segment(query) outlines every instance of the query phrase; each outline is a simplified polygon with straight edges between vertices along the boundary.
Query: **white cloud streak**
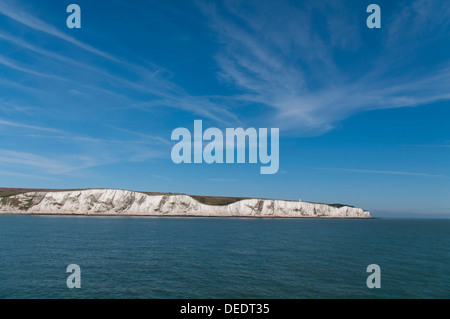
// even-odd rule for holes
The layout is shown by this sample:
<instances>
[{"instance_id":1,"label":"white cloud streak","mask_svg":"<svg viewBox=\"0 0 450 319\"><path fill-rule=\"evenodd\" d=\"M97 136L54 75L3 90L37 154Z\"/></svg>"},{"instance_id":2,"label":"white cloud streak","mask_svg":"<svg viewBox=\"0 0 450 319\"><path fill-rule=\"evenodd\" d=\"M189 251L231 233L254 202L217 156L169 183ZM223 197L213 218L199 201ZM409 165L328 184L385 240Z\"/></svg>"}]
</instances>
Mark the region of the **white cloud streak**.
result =
<instances>
[{"instance_id":1,"label":"white cloud streak","mask_svg":"<svg viewBox=\"0 0 450 319\"><path fill-rule=\"evenodd\" d=\"M36 65L30 66L23 66L4 56L0 56L0 64L9 68L32 75L59 81L69 82L81 87L96 91L96 93L103 93L121 98L127 105L139 104L148 107L154 105L182 110L209 118L220 123L229 123L238 119L226 106L217 104L206 96L193 96L185 92L182 88L163 77L166 70L151 63L139 64L131 63L122 58L116 57L67 35L53 26L26 12L18 6L11 5L6 2L0 2L0 13L34 30L56 37L84 50L115 63L139 80L132 81L123 76L114 75L99 68L72 59L39 47L24 40L0 31L0 39L4 40L38 54L50 60L64 62L64 68L67 64L74 66L73 70L77 70L81 67L93 75L90 80L95 79L99 82L104 82L105 78L117 89L121 90L125 88L137 92L144 93L147 97L138 101L134 99L101 87L97 84L91 85L84 81L71 80L76 73L73 73L70 79L63 76L54 75L49 73L35 70Z\"/></svg>"},{"instance_id":2,"label":"white cloud streak","mask_svg":"<svg viewBox=\"0 0 450 319\"><path fill-rule=\"evenodd\" d=\"M315 169L325 170L342 171L344 172L359 173L378 174L397 175L415 176L420 177L441 178L448 178L448 176L444 175L436 174L432 174L413 172L396 171L384 170L380 170L360 169L338 168L317 168Z\"/></svg>"},{"instance_id":3,"label":"white cloud streak","mask_svg":"<svg viewBox=\"0 0 450 319\"><path fill-rule=\"evenodd\" d=\"M0 152L0 165L9 165L15 167L23 167L34 168L46 173L53 174L65 174L73 171L79 169L88 167L92 165L89 159L75 159L76 164L69 165L67 161L62 160L58 160L51 158L41 156L30 153L2 149Z\"/></svg>"},{"instance_id":4,"label":"white cloud streak","mask_svg":"<svg viewBox=\"0 0 450 319\"><path fill-rule=\"evenodd\" d=\"M7 2L3 1L0 4L0 13L18 22L35 30L43 32L47 34L68 42L80 48L97 55L115 62L120 62L116 58L110 55L87 44L83 43L76 39L62 32L53 26L48 24L32 15L19 9L15 6L10 6Z\"/></svg>"},{"instance_id":5,"label":"white cloud streak","mask_svg":"<svg viewBox=\"0 0 450 319\"><path fill-rule=\"evenodd\" d=\"M57 133L59 134L64 132L62 131L57 129L40 126L30 125L17 122L9 121L0 119L0 127L3 126L19 128L34 130L48 132L53 133Z\"/></svg>"},{"instance_id":6,"label":"white cloud streak","mask_svg":"<svg viewBox=\"0 0 450 319\"><path fill-rule=\"evenodd\" d=\"M450 59L445 60L426 71L418 72L414 71L420 61L404 59L405 52L414 47L409 43L421 43L420 39L396 43L402 50L393 50L391 41L382 44L380 58L367 61L367 72L361 74L355 69L340 70L335 55L349 53L362 46L362 32L352 9L342 13L334 11L343 8L343 1L304 2L303 8L294 8L286 2L277 2L276 7L272 1L246 1L224 0L224 7L203 3L199 5L209 20L209 24L216 33L222 48L217 54L216 59L221 70L220 77L242 90L242 100L267 106L271 111L267 117L272 124L293 131L315 131L322 133L332 128L335 123L358 112L370 110L420 105L450 99ZM418 34L427 38L430 30L442 29L443 17L449 9L440 5L418 0L405 4L405 8L413 8L422 21L426 15L427 24L421 24ZM395 26L395 35L401 37L410 23L402 23ZM323 24L328 28L326 33L319 33L319 29L312 26ZM319 8L322 16L312 20L313 14ZM406 71L399 72L398 65L404 66ZM441 38L433 39L444 41L445 34L441 34ZM402 15L408 16L404 9Z\"/></svg>"}]
</instances>

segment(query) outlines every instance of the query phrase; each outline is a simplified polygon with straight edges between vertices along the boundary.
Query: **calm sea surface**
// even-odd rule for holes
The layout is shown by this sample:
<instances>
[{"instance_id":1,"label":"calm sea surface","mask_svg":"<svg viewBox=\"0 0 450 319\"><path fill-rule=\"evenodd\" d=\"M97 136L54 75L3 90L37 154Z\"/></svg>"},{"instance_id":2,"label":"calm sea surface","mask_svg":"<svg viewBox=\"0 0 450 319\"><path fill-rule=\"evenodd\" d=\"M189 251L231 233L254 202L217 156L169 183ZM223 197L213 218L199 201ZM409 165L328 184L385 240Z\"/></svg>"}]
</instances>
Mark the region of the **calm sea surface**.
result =
<instances>
[{"instance_id":1,"label":"calm sea surface","mask_svg":"<svg viewBox=\"0 0 450 319\"><path fill-rule=\"evenodd\" d=\"M0 298L450 298L450 220L431 220L383 219L361 220L200 218L89 217L0 216ZM66 284L68 264L78 264L81 268L81 289L68 289ZM366 285L368 264L378 264L381 268L381 289L368 289Z\"/></svg>"}]
</instances>

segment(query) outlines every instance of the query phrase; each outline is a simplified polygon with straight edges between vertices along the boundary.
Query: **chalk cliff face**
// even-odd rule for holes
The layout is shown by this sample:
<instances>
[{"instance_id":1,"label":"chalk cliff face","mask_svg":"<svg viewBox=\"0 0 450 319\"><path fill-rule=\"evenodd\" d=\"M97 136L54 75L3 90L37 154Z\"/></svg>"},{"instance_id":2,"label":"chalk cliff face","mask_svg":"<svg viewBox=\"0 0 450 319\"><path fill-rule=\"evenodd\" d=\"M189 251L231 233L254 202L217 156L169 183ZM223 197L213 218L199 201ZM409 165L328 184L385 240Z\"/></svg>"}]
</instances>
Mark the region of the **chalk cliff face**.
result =
<instances>
[{"instance_id":1,"label":"chalk cliff face","mask_svg":"<svg viewBox=\"0 0 450 319\"><path fill-rule=\"evenodd\" d=\"M232 217L308 217L341 218L370 218L370 213L359 208L344 206L339 208L324 204L278 200L249 199L243 200L224 206L205 205L186 195L149 195L142 193L130 191L107 189L95 189L91 190L58 192L34 192L12 196L0 202L0 213L35 214L96 215L131 215L154 216L199 216Z\"/></svg>"}]
</instances>

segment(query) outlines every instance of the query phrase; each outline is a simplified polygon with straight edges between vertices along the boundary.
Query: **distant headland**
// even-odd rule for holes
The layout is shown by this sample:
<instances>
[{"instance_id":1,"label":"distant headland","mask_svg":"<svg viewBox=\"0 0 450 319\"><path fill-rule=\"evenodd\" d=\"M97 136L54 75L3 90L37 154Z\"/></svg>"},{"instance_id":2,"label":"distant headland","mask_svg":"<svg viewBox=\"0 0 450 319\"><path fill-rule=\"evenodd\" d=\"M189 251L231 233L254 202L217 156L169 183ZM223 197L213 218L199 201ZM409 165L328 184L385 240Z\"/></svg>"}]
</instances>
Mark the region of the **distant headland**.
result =
<instances>
[{"instance_id":1,"label":"distant headland","mask_svg":"<svg viewBox=\"0 0 450 319\"><path fill-rule=\"evenodd\" d=\"M0 214L50 215L139 216L188 216L211 217L246 217L281 218L371 218L370 212L352 206L339 204L327 204L298 201L233 197L223 197L203 196L169 193L139 192L116 189L40 189L0 188Z\"/></svg>"}]
</instances>

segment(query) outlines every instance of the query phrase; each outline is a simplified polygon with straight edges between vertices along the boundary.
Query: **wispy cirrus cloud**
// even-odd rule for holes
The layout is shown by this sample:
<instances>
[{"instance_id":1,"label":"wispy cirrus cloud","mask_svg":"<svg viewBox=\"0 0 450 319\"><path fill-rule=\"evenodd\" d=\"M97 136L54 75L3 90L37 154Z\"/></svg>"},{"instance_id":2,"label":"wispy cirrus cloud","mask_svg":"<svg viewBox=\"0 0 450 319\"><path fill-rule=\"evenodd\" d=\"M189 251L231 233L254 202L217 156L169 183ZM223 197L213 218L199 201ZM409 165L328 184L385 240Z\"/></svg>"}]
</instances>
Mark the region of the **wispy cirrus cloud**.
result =
<instances>
[{"instance_id":1,"label":"wispy cirrus cloud","mask_svg":"<svg viewBox=\"0 0 450 319\"><path fill-rule=\"evenodd\" d=\"M45 22L33 15L20 9L17 5L13 5L3 0L0 4L0 13L22 24L38 31L40 31L68 42L87 51L107 59L117 62L120 62L116 58L106 53L80 41L75 38L64 33L59 30L53 26Z\"/></svg>"},{"instance_id":2,"label":"wispy cirrus cloud","mask_svg":"<svg viewBox=\"0 0 450 319\"><path fill-rule=\"evenodd\" d=\"M36 71L33 69L27 68L19 65L15 62L8 58L4 56L0 55L0 64L12 69L32 75L34 75L40 77L44 77L58 81L69 81L66 78L50 74L40 72Z\"/></svg>"},{"instance_id":3,"label":"wispy cirrus cloud","mask_svg":"<svg viewBox=\"0 0 450 319\"><path fill-rule=\"evenodd\" d=\"M396 175L415 176L419 177L440 178L448 178L448 176L439 174L432 174L416 172L395 171L385 170L380 170L362 169L340 168L317 168L315 169L338 171L356 173L376 174L391 175Z\"/></svg>"},{"instance_id":4,"label":"wispy cirrus cloud","mask_svg":"<svg viewBox=\"0 0 450 319\"><path fill-rule=\"evenodd\" d=\"M83 62L73 59L27 41L25 37L19 38L10 34L0 31L0 40L6 41L38 55L41 59L27 65L20 63L11 58L4 56L0 56L0 64L10 69L38 77L42 77L57 82L66 82L72 85L90 90L91 96L94 91L96 95L104 93L112 97L116 96L124 102L120 104L130 107L137 104L141 108L146 108L150 109L155 106L178 109L223 123L229 123L239 118L229 110L227 106L216 102L208 96L196 96L188 93L181 87L169 80L170 72L155 64L147 61L140 63L129 62L127 58L113 55L81 41L67 34L23 9L18 2L6 1L0 3L0 13L24 26L48 36L54 37L65 42L70 46L86 51L96 56L107 60L123 71L114 74L107 70L101 68L98 63ZM68 65L72 67L70 76L57 74L62 69L67 69ZM89 78L85 79L85 74L90 74ZM45 71L39 70L39 66L43 67ZM49 69L57 72L48 72Z\"/></svg>"},{"instance_id":5,"label":"wispy cirrus cloud","mask_svg":"<svg viewBox=\"0 0 450 319\"><path fill-rule=\"evenodd\" d=\"M388 36L386 41L388 45L395 47L397 42L408 42L408 46L419 46L420 42L414 41L418 36L421 37L425 36L429 38L434 38L442 36L450 25L449 19L450 13L450 8L446 2L438 1L416 0L402 6L399 10L394 20L390 22ZM403 32L407 28L409 32Z\"/></svg>"},{"instance_id":6,"label":"wispy cirrus cloud","mask_svg":"<svg viewBox=\"0 0 450 319\"><path fill-rule=\"evenodd\" d=\"M278 2L275 7L271 1L245 1L226 0L221 4L200 2L199 6L208 18L210 27L216 32L221 49L216 56L217 63L221 70L218 76L241 90L240 99L269 107L267 120L291 131L309 131L324 132L334 127L335 123L358 112L370 110L422 105L450 98L450 57L426 61L427 69L416 70L419 57L414 51L418 38L438 46L448 41L449 27L448 19L449 13L448 6L442 3L418 0L400 4L397 10L401 21L389 17L389 36L374 48L367 49L374 34L363 35L367 28L359 20L362 13L348 7L348 2L340 1L301 2L295 7L284 1ZM417 32L412 34L406 21L413 21ZM353 60L355 67L343 69L341 65ZM405 34L408 38L414 37L415 41L404 41ZM354 54L357 48L362 54ZM379 55L373 55L375 49Z\"/></svg>"},{"instance_id":7,"label":"wispy cirrus cloud","mask_svg":"<svg viewBox=\"0 0 450 319\"><path fill-rule=\"evenodd\" d=\"M61 134L59 133L63 133L63 131L57 129L41 126L31 125L17 122L4 120L0 119L0 129L3 125L5 127L9 127L27 129L47 132Z\"/></svg>"},{"instance_id":8,"label":"wispy cirrus cloud","mask_svg":"<svg viewBox=\"0 0 450 319\"><path fill-rule=\"evenodd\" d=\"M226 179L215 178L211 179L208 179L208 181L215 182L236 182L239 180L235 179Z\"/></svg>"},{"instance_id":9,"label":"wispy cirrus cloud","mask_svg":"<svg viewBox=\"0 0 450 319\"><path fill-rule=\"evenodd\" d=\"M79 151L75 151L62 153L51 151L28 152L8 149L0 149L0 168L19 173L32 172L35 174L41 174L54 176L78 174L87 169L102 166L127 162L141 162L161 158L166 154L150 146L145 146L139 143L120 143L119 149L116 141L79 139L75 142L80 142L83 147Z\"/></svg>"},{"instance_id":10,"label":"wispy cirrus cloud","mask_svg":"<svg viewBox=\"0 0 450 319\"><path fill-rule=\"evenodd\" d=\"M157 141L164 144L169 145L171 144L168 140L159 136L155 136L134 131L122 128L117 127L112 125L106 125L109 127L115 130L129 134L133 135L138 136L147 140Z\"/></svg>"},{"instance_id":11,"label":"wispy cirrus cloud","mask_svg":"<svg viewBox=\"0 0 450 319\"><path fill-rule=\"evenodd\" d=\"M410 18L419 37L427 38L433 30L433 42L444 40L449 24L445 19L450 10L441 4L417 0L398 8L398 17L390 23L388 35L379 48L381 58L368 62L365 71L343 72L337 57L354 51L364 46L363 27L357 20L361 13L347 8L345 1L324 1L317 3L305 2L295 7L283 1L274 6L271 1L250 1L245 3L233 0L225 0L223 4L199 2L199 6L207 17L211 28L215 31L221 47L215 58L220 70L219 77L239 89L241 93L231 97L194 96L163 76L166 70L151 63L133 63L82 42L24 10L15 2L4 1L0 5L0 13L28 28L62 40L71 45L125 68L136 80L110 73L98 66L72 59L38 46L28 41L0 31L0 38L44 57L88 71L92 75L88 81L75 79L70 82L81 87L120 98L129 107L151 109L156 106L178 109L211 119L219 123L240 122L240 116L229 108L235 105L256 104L267 107L263 112L246 118L247 123L258 119L292 131L309 131L324 132L334 127L336 122L358 112L369 110L419 105L449 99L450 61L446 59L430 64L429 71L413 72L414 54L404 59L403 52L410 50L412 41L402 41L409 24L405 23ZM5 56L0 56L0 62L3 66L32 75L60 81L68 81L68 77L37 70L35 65L23 65ZM406 71L400 69L388 70L387 65L391 66L402 65ZM132 96L126 93L118 93L125 88L133 92ZM100 85L106 78L109 88ZM320 12L319 19L313 19L314 13ZM321 28L315 26L323 24Z\"/></svg>"},{"instance_id":12,"label":"wispy cirrus cloud","mask_svg":"<svg viewBox=\"0 0 450 319\"><path fill-rule=\"evenodd\" d=\"M30 124L21 122L0 119L0 127L1 135L5 137L9 136L35 145L35 141L40 141L37 145L53 145L53 149L48 150L45 146L43 150L23 151L16 149L0 149L0 168L9 169L11 173L21 174L26 171L55 176L60 175L77 174L82 171L94 167L127 162L141 162L163 158L166 153L164 148L167 144L164 139L147 135L139 135L140 139L125 139L101 138L83 135L51 127ZM58 151L58 147L65 148L64 152ZM41 141L52 141L50 143Z\"/></svg>"},{"instance_id":13,"label":"wispy cirrus cloud","mask_svg":"<svg viewBox=\"0 0 450 319\"><path fill-rule=\"evenodd\" d=\"M67 160L59 160L52 158L38 155L27 152L21 152L12 150L2 149L0 152L0 165L6 165L14 167L24 167L36 169L43 173L52 174L66 174L75 170L88 167L93 165L93 161L85 157L79 158L73 158L71 165Z\"/></svg>"},{"instance_id":14,"label":"wispy cirrus cloud","mask_svg":"<svg viewBox=\"0 0 450 319\"><path fill-rule=\"evenodd\" d=\"M54 181L59 179L51 177L45 176L36 175L30 174L26 174L8 171L4 171L0 170L0 176L10 176L22 178L31 179L43 180L47 180Z\"/></svg>"}]
</instances>

